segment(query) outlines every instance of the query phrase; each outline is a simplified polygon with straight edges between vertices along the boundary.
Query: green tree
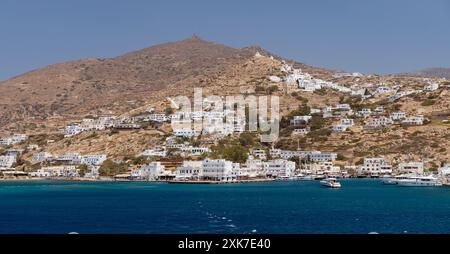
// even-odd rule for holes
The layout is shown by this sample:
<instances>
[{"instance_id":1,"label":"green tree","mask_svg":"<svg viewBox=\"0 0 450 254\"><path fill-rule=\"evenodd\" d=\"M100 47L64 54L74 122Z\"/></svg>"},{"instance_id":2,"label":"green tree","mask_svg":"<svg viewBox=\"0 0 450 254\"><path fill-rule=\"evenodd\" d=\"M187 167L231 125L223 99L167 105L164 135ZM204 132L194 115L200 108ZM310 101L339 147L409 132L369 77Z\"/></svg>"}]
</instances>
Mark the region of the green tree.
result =
<instances>
[{"instance_id":1,"label":"green tree","mask_svg":"<svg viewBox=\"0 0 450 254\"><path fill-rule=\"evenodd\" d=\"M255 143L253 134L252 134L249 132L243 132L239 137L239 142L242 146L247 147L253 146Z\"/></svg>"},{"instance_id":2,"label":"green tree","mask_svg":"<svg viewBox=\"0 0 450 254\"><path fill-rule=\"evenodd\" d=\"M235 162L240 163L245 163L248 157L248 151L245 147L238 145L235 145L225 148L224 153L223 155L225 159Z\"/></svg>"},{"instance_id":3,"label":"green tree","mask_svg":"<svg viewBox=\"0 0 450 254\"><path fill-rule=\"evenodd\" d=\"M86 164L82 164L77 167L78 169L79 174L82 178L88 171L88 166Z\"/></svg>"},{"instance_id":4,"label":"green tree","mask_svg":"<svg viewBox=\"0 0 450 254\"><path fill-rule=\"evenodd\" d=\"M99 172L101 176L113 176L122 173L126 172L128 168L127 164L123 163L117 163L109 159L108 159L104 161L100 167Z\"/></svg>"},{"instance_id":5,"label":"green tree","mask_svg":"<svg viewBox=\"0 0 450 254\"><path fill-rule=\"evenodd\" d=\"M174 113L174 111L172 107L167 107L165 110L165 114L168 115L170 115Z\"/></svg>"},{"instance_id":6,"label":"green tree","mask_svg":"<svg viewBox=\"0 0 450 254\"><path fill-rule=\"evenodd\" d=\"M311 117L310 124L311 130L318 130L324 127L325 123L325 121L322 116L315 115Z\"/></svg>"}]
</instances>

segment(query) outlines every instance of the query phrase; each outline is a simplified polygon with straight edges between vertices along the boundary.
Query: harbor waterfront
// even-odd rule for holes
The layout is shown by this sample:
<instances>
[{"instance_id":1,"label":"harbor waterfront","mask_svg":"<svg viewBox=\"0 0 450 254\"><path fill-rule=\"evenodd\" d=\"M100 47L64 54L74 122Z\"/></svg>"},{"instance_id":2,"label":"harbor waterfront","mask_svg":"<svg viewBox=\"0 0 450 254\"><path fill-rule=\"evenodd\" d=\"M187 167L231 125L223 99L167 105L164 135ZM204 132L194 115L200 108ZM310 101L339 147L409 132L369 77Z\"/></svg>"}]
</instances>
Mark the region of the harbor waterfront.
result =
<instances>
[{"instance_id":1,"label":"harbor waterfront","mask_svg":"<svg viewBox=\"0 0 450 254\"><path fill-rule=\"evenodd\" d=\"M155 182L110 182L34 181L8 181L0 182L0 233L62 233L77 232L81 234L94 233L247 233L251 234L268 233L347 233L366 234L374 232L381 233L450 233L450 187L429 187L425 188L413 187L405 188L398 185L386 185L379 179L339 179L343 187L336 189L322 187L319 181L278 181L226 184L171 184Z\"/></svg>"}]
</instances>

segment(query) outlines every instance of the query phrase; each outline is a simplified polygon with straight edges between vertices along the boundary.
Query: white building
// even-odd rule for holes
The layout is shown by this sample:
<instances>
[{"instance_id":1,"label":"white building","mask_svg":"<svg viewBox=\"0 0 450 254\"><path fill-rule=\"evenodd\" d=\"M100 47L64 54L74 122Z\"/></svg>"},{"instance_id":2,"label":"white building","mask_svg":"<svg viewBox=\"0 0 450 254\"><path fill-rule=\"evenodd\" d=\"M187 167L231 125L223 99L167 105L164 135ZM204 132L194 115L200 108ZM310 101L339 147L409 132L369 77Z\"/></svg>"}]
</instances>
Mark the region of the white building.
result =
<instances>
[{"instance_id":1,"label":"white building","mask_svg":"<svg viewBox=\"0 0 450 254\"><path fill-rule=\"evenodd\" d=\"M95 166L98 166L102 164L107 158L108 157L104 154L101 154L97 155L87 155L81 156L81 160L80 163L83 164Z\"/></svg>"},{"instance_id":2,"label":"white building","mask_svg":"<svg viewBox=\"0 0 450 254\"><path fill-rule=\"evenodd\" d=\"M185 146L180 148L183 153L185 153L190 156L200 155L202 154L211 152L211 149L208 147L201 147Z\"/></svg>"},{"instance_id":3,"label":"white building","mask_svg":"<svg viewBox=\"0 0 450 254\"><path fill-rule=\"evenodd\" d=\"M361 166L359 168L360 173L365 174L388 174L392 173L392 166L386 162L384 158L379 157L377 158L365 158L364 160L364 164Z\"/></svg>"},{"instance_id":4,"label":"white building","mask_svg":"<svg viewBox=\"0 0 450 254\"><path fill-rule=\"evenodd\" d=\"M15 134L9 137L3 138L0 139L0 145L8 146L11 145L17 144L22 142L26 140L27 138L28 137L24 134Z\"/></svg>"},{"instance_id":5,"label":"white building","mask_svg":"<svg viewBox=\"0 0 450 254\"><path fill-rule=\"evenodd\" d=\"M254 148L252 149L251 150L251 154L255 156L257 158L261 160L265 160L267 159L267 155L265 150L264 149Z\"/></svg>"},{"instance_id":6,"label":"white building","mask_svg":"<svg viewBox=\"0 0 450 254\"><path fill-rule=\"evenodd\" d=\"M53 157L51 153L45 152L40 152L38 153L34 153L32 156L32 161L36 163L39 162L41 162L52 159Z\"/></svg>"},{"instance_id":7,"label":"white building","mask_svg":"<svg viewBox=\"0 0 450 254\"><path fill-rule=\"evenodd\" d=\"M264 162L260 159L256 159L252 156L249 156L247 159L246 164L245 162L244 167L240 168L248 175L246 176L250 177L265 176L264 169Z\"/></svg>"},{"instance_id":8,"label":"white building","mask_svg":"<svg viewBox=\"0 0 450 254\"><path fill-rule=\"evenodd\" d=\"M450 175L450 163L448 164L447 164L440 168L439 169L438 171L440 175L444 175L445 176Z\"/></svg>"},{"instance_id":9,"label":"white building","mask_svg":"<svg viewBox=\"0 0 450 254\"><path fill-rule=\"evenodd\" d=\"M140 155L143 156L150 156L161 157L165 157L167 156L167 152L166 149L159 147L154 147L156 148L144 150Z\"/></svg>"},{"instance_id":10,"label":"white building","mask_svg":"<svg viewBox=\"0 0 450 254\"><path fill-rule=\"evenodd\" d=\"M420 162L410 162L406 163L400 163L398 166L398 171L401 173L413 173L422 174L424 171L424 163Z\"/></svg>"},{"instance_id":11,"label":"white building","mask_svg":"<svg viewBox=\"0 0 450 254\"><path fill-rule=\"evenodd\" d=\"M314 152L310 152L308 155L309 160L317 162L328 162L335 161L337 157L337 153L324 152L316 151L312 151Z\"/></svg>"},{"instance_id":12,"label":"white building","mask_svg":"<svg viewBox=\"0 0 450 254\"><path fill-rule=\"evenodd\" d=\"M381 94L391 93L394 91L389 87L385 86L381 86L377 88L376 93Z\"/></svg>"},{"instance_id":13,"label":"white building","mask_svg":"<svg viewBox=\"0 0 450 254\"><path fill-rule=\"evenodd\" d=\"M292 134L295 135L306 135L310 132L310 128L306 127L304 128L298 128L293 130Z\"/></svg>"},{"instance_id":14,"label":"white building","mask_svg":"<svg viewBox=\"0 0 450 254\"><path fill-rule=\"evenodd\" d=\"M333 132L345 132L348 128L348 126L346 126L338 124L338 125L333 126L333 129L332 127Z\"/></svg>"},{"instance_id":15,"label":"white building","mask_svg":"<svg viewBox=\"0 0 450 254\"><path fill-rule=\"evenodd\" d=\"M401 120L406 118L406 113L401 111L399 111L391 113L390 118L394 121L396 121Z\"/></svg>"},{"instance_id":16,"label":"white building","mask_svg":"<svg viewBox=\"0 0 450 254\"><path fill-rule=\"evenodd\" d=\"M196 136L198 136L198 134L195 130L188 128L183 128L179 129L175 129L173 132L174 135L180 137L185 137L190 138Z\"/></svg>"},{"instance_id":17,"label":"white building","mask_svg":"<svg viewBox=\"0 0 450 254\"><path fill-rule=\"evenodd\" d=\"M345 118L347 119L341 119L338 125L333 126L333 131L336 132L345 132L346 130L354 125L354 121L353 119L349 119Z\"/></svg>"},{"instance_id":18,"label":"white building","mask_svg":"<svg viewBox=\"0 0 450 254\"><path fill-rule=\"evenodd\" d=\"M35 172L29 174L33 177L69 177L67 178L75 177L79 177L78 169L75 166L71 165L70 166L64 165L66 166L59 166L43 167Z\"/></svg>"},{"instance_id":19,"label":"white building","mask_svg":"<svg viewBox=\"0 0 450 254\"><path fill-rule=\"evenodd\" d=\"M236 175L233 171L234 165L233 167L233 162L222 159L215 160L209 159L202 160L203 176L206 179L222 181L231 181L236 179Z\"/></svg>"},{"instance_id":20,"label":"white building","mask_svg":"<svg viewBox=\"0 0 450 254\"><path fill-rule=\"evenodd\" d=\"M363 109L357 112L358 115L365 118L369 117L372 113L371 109L367 108L363 108Z\"/></svg>"},{"instance_id":21,"label":"white building","mask_svg":"<svg viewBox=\"0 0 450 254\"><path fill-rule=\"evenodd\" d=\"M179 180L196 179L200 179L204 176L203 175L202 161L183 161L183 162L182 166L176 168L176 179Z\"/></svg>"},{"instance_id":22,"label":"white building","mask_svg":"<svg viewBox=\"0 0 450 254\"><path fill-rule=\"evenodd\" d=\"M64 137L71 137L79 134L86 130L86 129L82 127L78 124L73 124L66 126L66 128L64 130Z\"/></svg>"},{"instance_id":23,"label":"white building","mask_svg":"<svg viewBox=\"0 0 450 254\"><path fill-rule=\"evenodd\" d=\"M8 155L2 155L4 156L0 156L0 168L11 168L16 162L16 156Z\"/></svg>"},{"instance_id":24,"label":"white building","mask_svg":"<svg viewBox=\"0 0 450 254\"><path fill-rule=\"evenodd\" d=\"M365 124L364 128L369 129L373 129L388 126L393 124L393 122L391 118L383 117L379 117L381 118L375 118L370 120Z\"/></svg>"},{"instance_id":25,"label":"white building","mask_svg":"<svg viewBox=\"0 0 450 254\"><path fill-rule=\"evenodd\" d=\"M160 163L162 162L152 162L149 164L141 167L141 168L132 171L131 176L133 178L143 180L157 180L159 176L163 175L165 170L165 166Z\"/></svg>"},{"instance_id":26,"label":"white building","mask_svg":"<svg viewBox=\"0 0 450 254\"><path fill-rule=\"evenodd\" d=\"M271 82L278 83L282 81L282 79L280 77L276 76L269 76L268 78Z\"/></svg>"},{"instance_id":27,"label":"white building","mask_svg":"<svg viewBox=\"0 0 450 254\"><path fill-rule=\"evenodd\" d=\"M421 115L417 116L412 116L408 117L401 122L402 125L423 125L425 120L423 116Z\"/></svg>"},{"instance_id":28,"label":"white building","mask_svg":"<svg viewBox=\"0 0 450 254\"><path fill-rule=\"evenodd\" d=\"M268 175L276 177L290 177L294 175L295 169L295 162L282 159L278 159L274 160L271 160L263 164L264 170L267 176Z\"/></svg>"},{"instance_id":29,"label":"white building","mask_svg":"<svg viewBox=\"0 0 450 254\"><path fill-rule=\"evenodd\" d=\"M374 113L378 114L382 114L386 111L385 110L383 106L379 106L375 108Z\"/></svg>"},{"instance_id":30,"label":"white building","mask_svg":"<svg viewBox=\"0 0 450 254\"><path fill-rule=\"evenodd\" d=\"M60 161L69 164L79 164L81 161L81 155L78 153L68 153L61 155L56 158L57 161Z\"/></svg>"},{"instance_id":31,"label":"white building","mask_svg":"<svg viewBox=\"0 0 450 254\"><path fill-rule=\"evenodd\" d=\"M347 111L352 110L350 105L348 104L337 104L335 107L336 110L342 110Z\"/></svg>"},{"instance_id":32,"label":"white building","mask_svg":"<svg viewBox=\"0 0 450 254\"><path fill-rule=\"evenodd\" d=\"M149 115L149 119L150 121L161 122L165 122L170 120L171 118L167 116L164 114L151 114Z\"/></svg>"},{"instance_id":33,"label":"white building","mask_svg":"<svg viewBox=\"0 0 450 254\"><path fill-rule=\"evenodd\" d=\"M294 116L294 118L290 121L291 125L295 126L304 125L308 123L312 117L313 116Z\"/></svg>"},{"instance_id":34,"label":"white building","mask_svg":"<svg viewBox=\"0 0 450 254\"><path fill-rule=\"evenodd\" d=\"M424 91L431 92L436 90L439 89L439 84L437 83L432 83L428 85L427 84L424 88Z\"/></svg>"}]
</instances>

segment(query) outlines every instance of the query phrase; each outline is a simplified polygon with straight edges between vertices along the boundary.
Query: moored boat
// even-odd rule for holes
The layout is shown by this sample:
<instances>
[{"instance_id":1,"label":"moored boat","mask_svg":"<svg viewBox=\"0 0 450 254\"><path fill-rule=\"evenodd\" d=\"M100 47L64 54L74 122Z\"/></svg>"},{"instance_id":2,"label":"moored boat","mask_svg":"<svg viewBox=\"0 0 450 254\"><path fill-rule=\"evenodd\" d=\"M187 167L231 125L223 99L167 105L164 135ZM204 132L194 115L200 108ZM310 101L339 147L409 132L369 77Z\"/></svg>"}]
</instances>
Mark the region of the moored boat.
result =
<instances>
[{"instance_id":1,"label":"moored boat","mask_svg":"<svg viewBox=\"0 0 450 254\"><path fill-rule=\"evenodd\" d=\"M436 177L429 175L431 176L416 176L405 179L401 179L397 181L398 186L411 187L427 187L440 186L442 185L438 180Z\"/></svg>"}]
</instances>

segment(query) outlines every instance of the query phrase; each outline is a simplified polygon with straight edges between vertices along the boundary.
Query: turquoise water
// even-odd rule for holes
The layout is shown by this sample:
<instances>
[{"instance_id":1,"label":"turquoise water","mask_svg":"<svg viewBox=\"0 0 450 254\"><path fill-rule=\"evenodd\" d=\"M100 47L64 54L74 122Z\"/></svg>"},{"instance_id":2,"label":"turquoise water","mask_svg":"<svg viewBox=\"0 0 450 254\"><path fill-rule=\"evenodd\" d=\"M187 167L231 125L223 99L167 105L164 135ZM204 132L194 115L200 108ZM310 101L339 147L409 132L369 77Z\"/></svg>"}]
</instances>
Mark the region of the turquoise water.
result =
<instances>
[{"instance_id":1,"label":"turquoise water","mask_svg":"<svg viewBox=\"0 0 450 254\"><path fill-rule=\"evenodd\" d=\"M50 182L46 181L32 182L0 182L0 233L66 233L74 231L81 233L359 233L366 234L370 232L389 233L450 233L450 188L441 187L425 188L412 188L383 185L377 180L342 180L342 189L329 189L321 187L316 181L213 185L191 185L129 182L111 183Z\"/></svg>"}]
</instances>

